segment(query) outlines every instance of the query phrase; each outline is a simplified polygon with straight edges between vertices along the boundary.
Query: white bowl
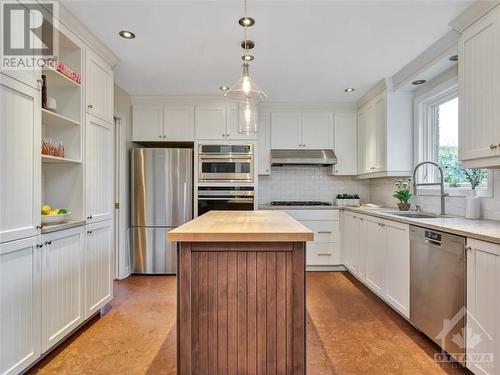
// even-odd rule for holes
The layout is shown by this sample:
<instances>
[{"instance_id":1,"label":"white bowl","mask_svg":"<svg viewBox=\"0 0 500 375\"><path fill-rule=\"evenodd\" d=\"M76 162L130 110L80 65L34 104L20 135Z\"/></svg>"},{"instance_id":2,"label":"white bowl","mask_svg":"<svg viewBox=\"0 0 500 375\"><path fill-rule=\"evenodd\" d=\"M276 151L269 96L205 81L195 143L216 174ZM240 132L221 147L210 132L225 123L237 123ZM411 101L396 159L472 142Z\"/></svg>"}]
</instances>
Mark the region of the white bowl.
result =
<instances>
[{"instance_id":1,"label":"white bowl","mask_svg":"<svg viewBox=\"0 0 500 375\"><path fill-rule=\"evenodd\" d=\"M65 214L55 215L42 215L41 218L41 223L44 225L50 225L59 224L67 220L71 213L69 212Z\"/></svg>"}]
</instances>

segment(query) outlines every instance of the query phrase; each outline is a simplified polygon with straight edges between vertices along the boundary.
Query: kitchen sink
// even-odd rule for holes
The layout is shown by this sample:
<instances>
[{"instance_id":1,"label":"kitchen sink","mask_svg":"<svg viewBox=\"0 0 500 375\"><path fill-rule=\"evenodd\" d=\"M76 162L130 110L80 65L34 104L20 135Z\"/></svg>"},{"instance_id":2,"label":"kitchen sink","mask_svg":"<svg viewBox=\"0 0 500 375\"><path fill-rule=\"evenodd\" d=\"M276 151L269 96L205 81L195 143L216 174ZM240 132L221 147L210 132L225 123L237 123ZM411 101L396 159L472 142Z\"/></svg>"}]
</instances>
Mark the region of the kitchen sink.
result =
<instances>
[{"instance_id":1,"label":"kitchen sink","mask_svg":"<svg viewBox=\"0 0 500 375\"><path fill-rule=\"evenodd\" d=\"M440 215L430 214L431 213L411 212L388 212L388 214L404 217L411 218L436 218L440 217Z\"/></svg>"}]
</instances>

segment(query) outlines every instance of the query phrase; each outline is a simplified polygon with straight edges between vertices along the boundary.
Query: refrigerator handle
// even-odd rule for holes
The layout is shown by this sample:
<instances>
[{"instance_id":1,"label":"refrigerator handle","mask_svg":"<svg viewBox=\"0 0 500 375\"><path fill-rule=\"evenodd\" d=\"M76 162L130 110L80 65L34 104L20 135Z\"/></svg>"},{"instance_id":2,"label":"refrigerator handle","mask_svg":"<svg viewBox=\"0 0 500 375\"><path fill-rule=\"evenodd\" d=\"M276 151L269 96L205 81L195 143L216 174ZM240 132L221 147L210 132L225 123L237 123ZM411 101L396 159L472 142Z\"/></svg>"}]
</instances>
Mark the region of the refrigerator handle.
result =
<instances>
[{"instance_id":1,"label":"refrigerator handle","mask_svg":"<svg viewBox=\"0 0 500 375\"><path fill-rule=\"evenodd\" d=\"M188 215L187 210L187 182L184 182L184 192L183 196L184 202L183 201L184 213L184 218L183 222L187 222Z\"/></svg>"}]
</instances>

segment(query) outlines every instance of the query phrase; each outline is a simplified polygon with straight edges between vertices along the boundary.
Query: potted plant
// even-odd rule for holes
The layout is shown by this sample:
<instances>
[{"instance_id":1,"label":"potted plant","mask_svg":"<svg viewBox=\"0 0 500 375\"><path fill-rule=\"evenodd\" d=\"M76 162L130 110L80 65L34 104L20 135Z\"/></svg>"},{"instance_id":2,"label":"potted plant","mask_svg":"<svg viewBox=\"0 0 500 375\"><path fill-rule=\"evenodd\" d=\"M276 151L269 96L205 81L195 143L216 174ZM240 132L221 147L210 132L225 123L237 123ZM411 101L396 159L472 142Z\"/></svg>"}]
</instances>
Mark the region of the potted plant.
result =
<instances>
[{"instance_id":1,"label":"potted plant","mask_svg":"<svg viewBox=\"0 0 500 375\"><path fill-rule=\"evenodd\" d=\"M412 194L409 187L411 180L409 178L407 182L403 182L400 178L395 184L397 189L393 195L393 197L397 199L399 202L397 203L399 210L404 211L408 211L410 207L410 203L409 203L412 196Z\"/></svg>"},{"instance_id":2,"label":"potted plant","mask_svg":"<svg viewBox=\"0 0 500 375\"><path fill-rule=\"evenodd\" d=\"M354 206L360 206L360 198L359 194L355 194L353 195L354 199Z\"/></svg>"},{"instance_id":3,"label":"potted plant","mask_svg":"<svg viewBox=\"0 0 500 375\"><path fill-rule=\"evenodd\" d=\"M343 195L341 194L337 194L336 197L336 204L339 206L343 206Z\"/></svg>"},{"instance_id":4,"label":"potted plant","mask_svg":"<svg viewBox=\"0 0 500 375\"><path fill-rule=\"evenodd\" d=\"M480 201L476 189L481 183L484 179L486 175L486 171L482 169L461 169L466 179L471 185L471 190L470 194L466 198L466 213L465 218L476 219L480 218Z\"/></svg>"}]
</instances>

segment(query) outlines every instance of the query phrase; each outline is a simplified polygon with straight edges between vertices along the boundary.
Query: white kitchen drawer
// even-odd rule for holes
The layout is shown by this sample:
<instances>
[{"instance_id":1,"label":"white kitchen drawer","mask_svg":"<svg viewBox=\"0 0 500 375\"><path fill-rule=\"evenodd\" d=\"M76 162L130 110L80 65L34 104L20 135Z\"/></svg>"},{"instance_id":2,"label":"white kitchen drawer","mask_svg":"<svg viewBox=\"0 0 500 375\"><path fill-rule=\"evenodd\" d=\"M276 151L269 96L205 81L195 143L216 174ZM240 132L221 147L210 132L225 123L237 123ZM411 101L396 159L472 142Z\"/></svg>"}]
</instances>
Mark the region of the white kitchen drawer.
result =
<instances>
[{"instance_id":1,"label":"white kitchen drawer","mask_svg":"<svg viewBox=\"0 0 500 375\"><path fill-rule=\"evenodd\" d=\"M342 264L340 254L340 247L338 243L324 243L308 242L306 246L306 262L308 266L317 265L337 265Z\"/></svg>"},{"instance_id":2,"label":"white kitchen drawer","mask_svg":"<svg viewBox=\"0 0 500 375\"><path fill-rule=\"evenodd\" d=\"M299 221L309 229L315 232L314 235L314 242L321 243L340 242L340 232L339 221Z\"/></svg>"},{"instance_id":3,"label":"white kitchen drawer","mask_svg":"<svg viewBox=\"0 0 500 375\"><path fill-rule=\"evenodd\" d=\"M287 213L295 219L299 221L304 221L311 220L315 221L328 220L339 220L339 210L333 209L312 210L306 209L301 210L286 210Z\"/></svg>"}]
</instances>

